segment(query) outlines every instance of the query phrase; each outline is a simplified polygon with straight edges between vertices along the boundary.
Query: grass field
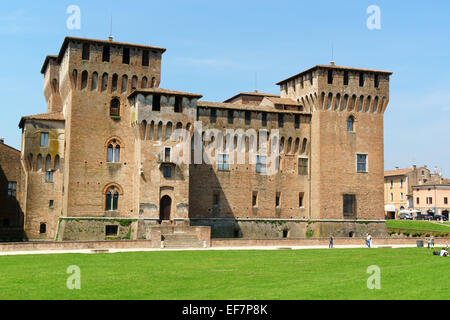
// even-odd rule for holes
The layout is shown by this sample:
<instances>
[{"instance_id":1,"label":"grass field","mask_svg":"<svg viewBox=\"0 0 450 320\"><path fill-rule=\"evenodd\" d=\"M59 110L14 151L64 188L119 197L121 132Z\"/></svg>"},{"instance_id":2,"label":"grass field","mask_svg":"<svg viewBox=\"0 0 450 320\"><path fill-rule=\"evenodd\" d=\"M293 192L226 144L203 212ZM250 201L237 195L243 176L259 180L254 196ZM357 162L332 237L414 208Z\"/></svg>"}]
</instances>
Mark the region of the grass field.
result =
<instances>
[{"instance_id":1,"label":"grass field","mask_svg":"<svg viewBox=\"0 0 450 320\"><path fill-rule=\"evenodd\" d=\"M75 254L0 256L0 299L194 299L341 299L450 299L450 259L432 255L430 250L423 248L393 249L378 249L287 250L267 251L201 251L121 253L111 254ZM81 270L81 290L68 290L65 283L70 275L65 272L70 265L78 265ZM381 290L368 290L366 283L368 278L367 267L377 265L381 270Z\"/></svg>"},{"instance_id":2,"label":"grass field","mask_svg":"<svg viewBox=\"0 0 450 320\"><path fill-rule=\"evenodd\" d=\"M414 230L420 230L439 231L450 232L450 225L448 224L443 224L424 221L398 220L387 220L385 225L389 228L394 228Z\"/></svg>"}]
</instances>

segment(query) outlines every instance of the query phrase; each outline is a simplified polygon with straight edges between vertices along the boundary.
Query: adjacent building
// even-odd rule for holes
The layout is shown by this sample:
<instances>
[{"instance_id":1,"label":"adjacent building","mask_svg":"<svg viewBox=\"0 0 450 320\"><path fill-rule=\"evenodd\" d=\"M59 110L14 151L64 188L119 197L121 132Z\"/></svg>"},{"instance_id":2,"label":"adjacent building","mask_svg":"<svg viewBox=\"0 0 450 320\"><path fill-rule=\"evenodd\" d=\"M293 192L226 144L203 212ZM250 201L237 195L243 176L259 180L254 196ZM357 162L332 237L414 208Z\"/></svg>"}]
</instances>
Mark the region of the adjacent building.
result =
<instances>
[{"instance_id":1,"label":"adjacent building","mask_svg":"<svg viewBox=\"0 0 450 320\"><path fill-rule=\"evenodd\" d=\"M446 182L447 183L429 183L429 184L413 186L414 208L422 213L420 214L440 215L445 216L448 220L449 216L450 206L449 200L450 198L450 183Z\"/></svg>"}]
</instances>

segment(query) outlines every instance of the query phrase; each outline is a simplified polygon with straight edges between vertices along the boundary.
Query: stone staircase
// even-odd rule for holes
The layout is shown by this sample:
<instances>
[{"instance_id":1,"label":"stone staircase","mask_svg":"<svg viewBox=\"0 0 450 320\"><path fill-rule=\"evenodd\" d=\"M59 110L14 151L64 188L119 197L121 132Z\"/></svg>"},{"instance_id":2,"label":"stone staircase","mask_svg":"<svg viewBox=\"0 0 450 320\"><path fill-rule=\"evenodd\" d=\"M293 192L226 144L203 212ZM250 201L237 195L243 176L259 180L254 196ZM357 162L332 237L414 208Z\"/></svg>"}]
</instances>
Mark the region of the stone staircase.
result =
<instances>
[{"instance_id":1,"label":"stone staircase","mask_svg":"<svg viewBox=\"0 0 450 320\"><path fill-rule=\"evenodd\" d=\"M204 248L204 241L198 239L197 235L194 234L174 233L172 234L168 234L162 235L162 240L161 247L164 248Z\"/></svg>"}]
</instances>

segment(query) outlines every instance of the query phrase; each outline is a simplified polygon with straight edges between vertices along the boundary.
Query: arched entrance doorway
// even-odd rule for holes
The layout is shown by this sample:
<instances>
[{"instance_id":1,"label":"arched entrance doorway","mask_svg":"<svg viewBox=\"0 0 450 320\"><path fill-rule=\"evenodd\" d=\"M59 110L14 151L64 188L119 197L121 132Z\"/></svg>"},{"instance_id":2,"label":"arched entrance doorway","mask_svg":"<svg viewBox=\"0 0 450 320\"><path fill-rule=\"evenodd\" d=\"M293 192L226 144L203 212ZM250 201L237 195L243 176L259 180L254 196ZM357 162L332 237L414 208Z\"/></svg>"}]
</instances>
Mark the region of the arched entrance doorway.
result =
<instances>
[{"instance_id":1,"label":"arched entrance doorway","mask_svg":"<svg viewBox=\"0 0 450 320\"><path fill-rule=\"evenodd\" d=\"M448 220L449 216L449 211L448 210L444 210L442 213L442 215L446 217Z\"/></svg>"},{"instance_id":2,"label":"arched entrance doorway","mask_svg":"<svg viewBox=\"0 0 450 320\"><path fill-rule=\"evenodd\" d=\"M160 220L162 221L166 221L170 220L171 216L171 205L172 201L170 197L166 195L162 197L160 201Z\"/></svg>"}]
</instances>

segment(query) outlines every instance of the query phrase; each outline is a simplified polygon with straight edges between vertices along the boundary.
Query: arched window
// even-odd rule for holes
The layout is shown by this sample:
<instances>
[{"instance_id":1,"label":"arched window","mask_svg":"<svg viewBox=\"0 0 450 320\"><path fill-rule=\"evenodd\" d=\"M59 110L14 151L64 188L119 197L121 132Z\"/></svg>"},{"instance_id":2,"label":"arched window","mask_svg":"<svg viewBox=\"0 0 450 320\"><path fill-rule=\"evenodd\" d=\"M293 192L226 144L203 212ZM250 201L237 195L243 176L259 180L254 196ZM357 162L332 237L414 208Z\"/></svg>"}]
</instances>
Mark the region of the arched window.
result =
<instances>
[{"instance_id":1,"label":"arched window","mask_svg":"<svg viewBox=\"0 0 450 320\"><path fill-rule=\"evenodd\" d=\"M76 69L74 69L72 73L73 83L73 88L76 89L77 87L78 73Z\"/></svg>"},{"instance_id":2,"label":"arched window","mask_svg":"<svg viewBox=\"0 0 450 320\"><path fill-rule=\"evenodd\" d=\"M128 77L127 75L123 75L122 78L121 89L121 93L125 93L127 92L128 84Z\"/></svg>"},{"instance_id":3,"label":"arched window","mask_svg":"<svg viewBox=\"0 0 450 320\"><path fill-rule=\"evenodd\" d=\"M138 83L138 79L137 76L133 76L132 79L132 90L136 90L137 88Z\"/></svg>"},{"instance_id":4,"label":"arched window","mask_svg":"<svg viewBox=\"0 0 450 320\"><path fill-rule=\"evenodd\" d=\"M341 101L341 95L338 93L336 97L335 104L335 108L333 109L337 110L339 109Z\"/></svg>"},{"instance_id":5,"label":"arched window","mask_svg":"<svg viewBox=\"0 0 450 320\"><path fill-rule=\"evenodd\" d=\"M304 138L302 144L302 148L301 153L304 154L306 153L307 147L307 140L308 139Z\"/></svg>"},{"instance_id":6,"label":"arched window","mask_svg":"<svg viewBox=\"0 0 450 320\"><path fill-rule=\"evenodd\" d=\"M140 131L141 135L141 140L147 140L147 121L145 120L144 119L141 123L141 127Z\"/></svg>"},{"instance_id":7,"label":"arched window","mask_svg":"<svg viewBox=\"0 0 450 320\"><path fill-rule=\"evenodd\" d=\"M365 107L365 112L369 112L370 110L371 100L371 96L368 96L367 99Z\"/></svg>"},{"instance_id":8,"label":"arched window","mask_svg":"<svg viewBox=\"0 0 450 320\"><path fill-rule=\"evenodd\" d=\"M121 149L120 145L120 141L117 139L114 138L110 140L107 145L107 162L110 163L119 163L120 161L120 149Z\"/></svg>"},{"instance_id":9,"label":"arched window","mask_svg":"<svg viewBox=\"0 0 450 320\"><path fill-rule=\"evenodd\" d=\"M55 156L54 165L54 170L57 171L60 169L60 159L59 155L57 155Z\"/></svg>"},{"instance_id":10,"label":"arched window","mask_svg":"<svg viewBox=\"0 0 450 320\"><path fill-rule=\"evenodd\" d=\"M91 87L91 91L96 91L98 86L98 74L99 73L95 72L92 74Z\"/></svg>"},{"instance_id":11,"label":"arched window","mask_svg":"<svg viewBox=\"0 0 450 320\"><path fill-rule=\"evenodd\" d=\"M114 98L111 100L110 107L110 116L120 116L120 100L118 98Z\"/></svg>"},{"instance_id":12,"label":"arched window","mask_svg":"<svg viewBox=\"0 0 450 320\"><path fill-rule=\"evenodd\" d=\"M285 138L283 137L282 137L280 142L279 149L279 153L283 153L284 147Z\"/></svg>"},{"instance_id":13,"label":"arched window","mask_svg":"<svg viewBox=\"0 0 450 320\"><path fill-rule=\"evenodd\" d=\"M349 116L347 120L347 131L350 132L354 132L354 120L353 116Z\"/></svg>"},{"instance_id":14,"label":"arched window","mask_svg":"<svg viewBox=\"0 0 450 320\"><path fill-rule=\"evenodd\" d=\"M145 89L146 87L147 89L148 82L147 77L143 77L142 80L141 84L141 88Z\"/></svg>"},{"instance_id":15,"label":"arched window","mask_svg":"<svg viewBox=\"0 0 450 320\"><path fill-rule=\"evenodd\" d=\"M52 170L51 161L51 156L49 154L46 156L45 167L45 171L50 171Z\"/></svg>"},{"instance_id":16,"label":"arched window","mask_svg":"<svg viewBox=\"0 0 450 320\"><path fill-rule=\"evenodd\" d=\"M161 121L158 123L157 134L157 140L161 140L162 134L162 129L163 123Z\"/></svg>"},{"instance_id":17,"label":"arched window","mask_svg":"<svg viewBox=\"0 0 450 320\"><path fill-rule=\"evenodd\" d=\"M113 74L112 81L112 93L115 93L117 91L118 81L118 76L117 74Z\"/></svg>"},{"instance_id":18,"label":"arched window","mask_svg":"<svg viewBox=\"0 0 450 320\"><path fill-rule=\"evenodd\" d=\"M323 92L321 93L320 108L323 108L324 106L325 96L325 92Z\"/></svg>"},{"instance_id":19,"label":"arched window","mask_svg":"<svg viewBox=\"0 0 450 320\"><path fill-rule=\"evenodd\" d=\"M42 156L40 153L37 158L36 171L42 171Z\"/></svg>"},{"instance_id":20,"label":"arched window","mask_svg":"<svg viewBox=\"0 0 450 320\"><path fill-rule=\"evenodd\" d=\"M287 148L286 153L289 154L290 154L292 146L292 138L291 136L288 140Z\"/></svg>"},{"instance_id":21,"label":"arched window","mask_svg":"<svg viewBox=\"0 0 450 320\"><path fill-rule=\"evenodd\" d=\"M361 95L359 101L358 108L358 112L361 112L363 108L363 105L364 97L365 96Z\"/></svg>"},{"instance_id":22,"label":"arched window","mask_svg":"<svg viewBox=\"0 0 450 320\"><path fill-rule=\"evenodd\" d=\"M295 141L294 154L297 154L299 150L300 139L298 137Z\"/></svg>"},{"instance_id":23,"label":"arched window","mask_svg":"<svg viewBox=\"0 0 450 320\"><path fill-rule=\"evenodd\" d=\"M153 77L151 83L151 88L157 87L156 86L156 79L157 78Z\"/></svg>"},{"instance_id":24,"label":"arched window","mask_svg":"<svg viewBox=\"0 0 450 320\"><path fill-rule=\"evenodd\" d=\"M327 105L326 109L330 109L331 108L332 100L333 96L332 93L329 93L327 101Z\"/></svg>"},{"instance_id":25,"label":"arched window","mask_svg":"<svg viewBox=\"0 0 450 320\"><path fill-rule=\"evenodd\" d=\"M30 153L28 157L28 161L29 169L31 172L33 169L34 162L33 161L33 154Z\"/></svg>"},{"instance_id":26,"label":"arched window","mask_svg":"<svg viewBox=\"0 0 450 320\"><path fill-rule=\"evenodd\" d=\"M106 73L104 73L102 77L101 91L103 92L107 90L108 84L108 74Z\"/></svg>"},{"instance_id":27,"label":"arched window","mask_svg":"<svg viewBox=\"0 0 450 320\"><path fill-rule=\"evenodd\" d=\"M172 123L170 122L168 122L166 126L165 138L166 140L170 138L172 134Z\"/></svg>"},{"instance_id":28,"label":"arched window","mask_svg":"<svg viewBox=\"0 0 450 320\"><path fill-rule=\"evenodd\" d=\"M120 188L119 187L115 185L111 185L106 188L105 193L105 211L118 211L119 205L119 197L122 193Z\"/></svg>"},{"instance_id":29,"label":"arched window","mask_svg":"<svg viewBox=\"0 0 450 320\"><path fill-rule=\"evenodd\" d=\"M57 93L58 91L58 83L56 79L53 79L52 82L52 89L54 93Z\"/></svg>"},{"instance_id":30,"label":"arched window","mask_svg":"<svg viewBox=\"0 0 450 320\"><path fill-rule=\"evenodd\" d=\"M379 100L378 95L376 98L375 96L373 108L373 113L377 113L378 108L378 104Z\"/></svg>"},{"instance_id":31,"label":"arched window","mask_svg":"<svg viewBox=\"0 0 450 320\"><path fill-rule=\"evenodd\" d=\"M149 134L149 139L152 140L153 140L154 132L154 121L152 121L150 125Z\"/></svg>"},{"instance_id":32,"label":"arched window","mask_svg":"<svg viewBox=\"0 0 450 320\"><path fill-rule=\"evenodd\" d=\"M344 96L343 103L341 109L341 111L343 111L347 109L348 101L349 96L347 94L345 95Z\"/></svg>"},{"instance_id":33,"label":"arched window","mask_svg":"<svg viewBox=\"0 0 450 320\"><path fill-rule=\"evenodd\" d=\"M88 73L87 71L83 71L82 73L81 84L81 90L85 90L87 86L88 77Z\"/></svg>"}]
</instances>

